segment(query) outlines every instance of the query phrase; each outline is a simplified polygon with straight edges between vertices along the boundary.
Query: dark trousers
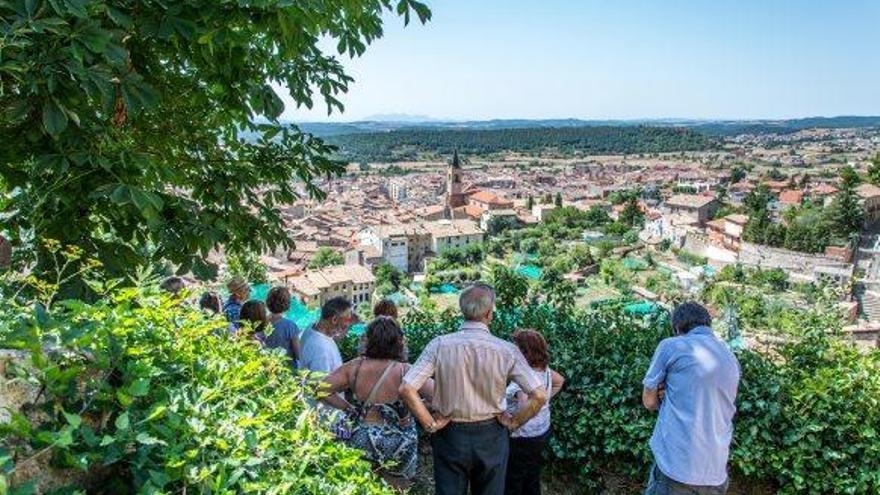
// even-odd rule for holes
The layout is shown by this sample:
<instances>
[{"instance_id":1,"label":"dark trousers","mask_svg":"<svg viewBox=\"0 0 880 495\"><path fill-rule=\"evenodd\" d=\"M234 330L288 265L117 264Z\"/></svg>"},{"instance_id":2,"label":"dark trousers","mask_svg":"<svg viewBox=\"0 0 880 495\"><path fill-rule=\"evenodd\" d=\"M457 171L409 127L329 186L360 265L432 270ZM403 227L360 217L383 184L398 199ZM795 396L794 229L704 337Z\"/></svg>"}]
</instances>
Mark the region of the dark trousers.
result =
<instances>
[{"instance_id":1,"label":"dark trousers","mask_svg":"<svg viewBox=\"0 0 880 495\"><path fill-rule=\"evenodd\" d=\"M472 495L503 495L509 448L509 436L507 428L493 419L476 423L451 423L431 437L434 461L435 495L467 495L469 488Z\"/></svg>"},{"instance_id":2,"label":"dark trousers","mask_svg":"<svg viewBox=\"0 0 880 495\"><path fill-rule=\"evenodd\" d=\"M510 453L507 470L505 488L505 495L541 495L540 479L543 462L543 452L550 435L550 431L538 437L524 438L510 438Z\"/></svg>"},{"instance_id":3,"label":"dark trousers","mask_svg":"<svg viewBox=\"0 0 880 495\"><path fill-rule=\"evenodd\" d=\"M684 484L674 480L666 475L654 464L651 469L649 480L645 495L724 495L728 491L729 479L719 486L701 486Z\"/></svg>"}]
</instances>

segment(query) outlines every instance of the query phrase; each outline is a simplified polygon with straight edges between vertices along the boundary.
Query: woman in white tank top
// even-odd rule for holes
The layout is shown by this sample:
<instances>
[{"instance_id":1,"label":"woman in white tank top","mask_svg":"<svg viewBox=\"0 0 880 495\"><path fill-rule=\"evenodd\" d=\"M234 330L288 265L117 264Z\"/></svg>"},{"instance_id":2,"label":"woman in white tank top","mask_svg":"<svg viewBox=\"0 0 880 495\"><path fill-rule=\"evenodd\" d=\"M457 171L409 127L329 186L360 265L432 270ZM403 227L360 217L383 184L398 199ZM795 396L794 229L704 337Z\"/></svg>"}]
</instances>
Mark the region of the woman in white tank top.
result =
<instances>
[{"instance_id":1,"label":"woman in white tank top","mask_svg":"<svg viewBox=\"0 0 880 495\"><path fill-rule=\"evenodd\" d=\"M534 417L511 434L510 448L505 487L505 495L540 495L540 477L543 460L543 451L551 433L551 423L550 402L563 386L565 378L549 367L549 353L546 341L541 334L533 330L519 330L513 334L513 340L545 387L548 392L548 401ZM512 383L507 389L508 413L513 414L529 400L516 384Z\"/></svg>"}]
</instances>

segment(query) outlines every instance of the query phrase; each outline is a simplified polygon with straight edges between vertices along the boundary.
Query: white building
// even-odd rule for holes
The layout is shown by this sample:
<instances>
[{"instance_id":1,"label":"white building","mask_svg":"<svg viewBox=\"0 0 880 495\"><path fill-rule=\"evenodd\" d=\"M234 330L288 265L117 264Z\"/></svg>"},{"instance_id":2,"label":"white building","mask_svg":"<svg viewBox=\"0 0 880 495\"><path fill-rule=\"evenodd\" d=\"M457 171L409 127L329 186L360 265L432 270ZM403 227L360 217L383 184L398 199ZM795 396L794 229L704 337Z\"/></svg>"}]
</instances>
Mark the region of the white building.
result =
<instances>
[{"instance_id":1,"label":"white building","mask_svg":"<svg viewBox=\"0 0 880 495\"><path fill-rule=\"evenodd\" d=\"M548 213L557 207L553 204L535 204L532 208L531 214L540 222L544 221Z\"/></svg>"},{"instance_id":2,"label":"white building","mask_svg":"<svg viewBox=\"0 0 880 495\"><path fill-rule=\"evenodd\" d=\"M448 249L483 242L484 233L474 221L467 219L455 219L372 226L368 227L359 233L360 247L374 250L384 260L399 270L406 272L419 272L423 270L425 259L432 255L439 254Z\"/></svg>"},{"instance_id":3,"label":"white building","mask_svg":"<svg viewBox=\"0 0 880 495\"><path fill-rule=\"evenodd\" d=\"M389 198L393 201L398 202L405 200L408 196L408 189L406 183L402 179L396 178L388 181L387 188Z\"/></svg>"}]
</instances>

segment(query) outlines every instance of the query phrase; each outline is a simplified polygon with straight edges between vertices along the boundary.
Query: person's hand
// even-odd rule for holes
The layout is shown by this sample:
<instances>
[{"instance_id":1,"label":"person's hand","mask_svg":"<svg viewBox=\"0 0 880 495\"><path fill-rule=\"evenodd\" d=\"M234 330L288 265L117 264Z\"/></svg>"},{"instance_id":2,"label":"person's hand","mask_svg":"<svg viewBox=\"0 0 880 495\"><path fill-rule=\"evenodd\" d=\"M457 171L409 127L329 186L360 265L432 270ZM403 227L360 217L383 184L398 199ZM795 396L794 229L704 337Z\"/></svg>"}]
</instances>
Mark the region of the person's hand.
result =
<instances>
[{"instance_id":1,"label":"person's hand","mask_svg":"<svg viewBox=\"0 0 880 495\"><path fill-rule=\"evenodd\" d=\"M514 431L520 427L516 424L512 416L506 412L497 415L496 416L497 421L503 426L509 430Z\"/></svg>"},{"instance_id":2,"label":"person's hand","mask_svg":"<svg viewBox=\"0 0 880 495\"><path fill-rule=\"evenodd\" d=\"M432 414L433 421L432 425L425 427L425 430L431 433L435 433L441 430L447 426L451 422L451 418L442 415L438 413Z\"/></svg>"}]
</instances>

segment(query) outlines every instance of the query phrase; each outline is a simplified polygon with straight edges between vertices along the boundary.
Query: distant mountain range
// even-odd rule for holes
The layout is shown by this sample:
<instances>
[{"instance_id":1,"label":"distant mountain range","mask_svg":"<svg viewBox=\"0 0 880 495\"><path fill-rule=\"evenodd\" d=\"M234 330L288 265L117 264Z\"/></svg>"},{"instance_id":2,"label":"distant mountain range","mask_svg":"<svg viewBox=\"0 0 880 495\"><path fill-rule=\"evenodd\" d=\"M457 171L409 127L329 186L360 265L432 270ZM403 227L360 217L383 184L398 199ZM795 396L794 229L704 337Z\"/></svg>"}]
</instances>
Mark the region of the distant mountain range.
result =
<instances>
[{"instance_id":1,"label":"distant mountain range","mask_svg":"<svg viewBox=\"0 0 880 495\"><path fill-rule=\"evenodd\" d=\"M340 123L329 123L307 122L296 123L302 130L320 137L405 130L483 130L588 127L621 126L683 127L712 136L724 136L748 133L754 134L789 133L811 128L865 128L880 127L880 116L857 116L815 117L781 120L716 120L668 119L600 120L564 119L531 120L527 119L497 119L481 121L455 121L433 120L427 117L402 114L373 115L369 120Z\"/></svg>"}]
</instances>

